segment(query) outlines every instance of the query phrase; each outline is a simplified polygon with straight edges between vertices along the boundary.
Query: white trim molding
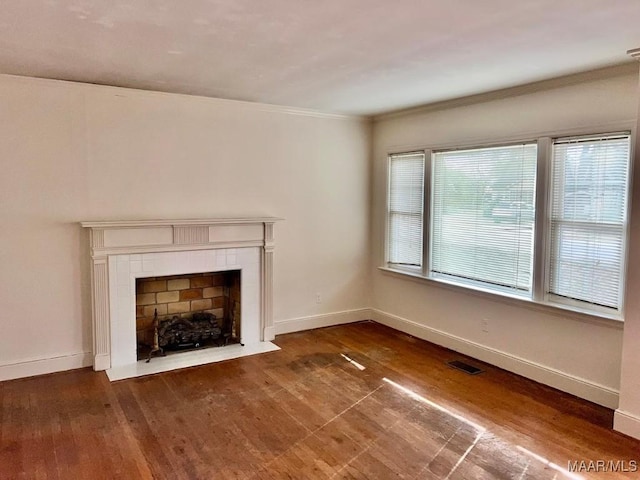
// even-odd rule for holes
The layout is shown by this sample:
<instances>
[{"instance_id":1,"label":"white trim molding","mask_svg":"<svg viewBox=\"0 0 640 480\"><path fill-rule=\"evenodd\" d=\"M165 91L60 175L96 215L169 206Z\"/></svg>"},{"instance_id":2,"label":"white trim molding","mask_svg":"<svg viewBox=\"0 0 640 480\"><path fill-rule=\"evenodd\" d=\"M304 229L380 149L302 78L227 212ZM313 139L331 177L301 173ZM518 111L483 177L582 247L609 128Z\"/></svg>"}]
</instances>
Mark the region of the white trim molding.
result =
<instances>
[{"instance_id":1,"label":"white trim molding","mask_svg":"<svg viewBox=\"0 0 640 480\"><path fill-rule=\"evenodd\" d=\"M622 433L637 439L640 439L640 417L634 415L628 412L618 409L614 412L614 430L618 431Z\"/></svg>"},{"instance_id":2,"label":"white trim molding","mask_svg":"<svg viewBox=\"0 0 640 480\"><path fill-rule=\"evenodd\" d=\"M280 105L239 100L218 98L214 97L173 92L165 92L154 90L145 90L128 87L108 85L102 85L71 80L65 80L45 78L38 78L14 74L2 73L0 77L23 83L27 82L31 83L36 82L44 86L52 86L60 88L81 88L106 95L146 98L161 98L167 101L188 101L197 102L199 106L204 103L220 107L232 107L261 112L289 115L350 121L366 122L370 121L368 116L353 115L321 111L307 108L286 106Z\"/></svg>"},{"instance_id":3,"label":"white trim molding","mask_svg":"<svg viewBox=\"0 0 640 480\"><path fill-rule=\"evenodd\" d=\"M640 48L633 48L635 49L631 49L626 52L627 54L636 59L640 60Z\"/></svg>"},{"instance_id":4,"label":"white trim molding","mask_svg":"<svg viewBox=\"0 0 640 480\"><path fill-rule=\"evenodd\" d=\"M38 359L34 359L6 365L0 365L0 381L3 381L52 373L92 366L93 360L91 352L85 352L71 355L67 355L50 358Z\"/></svg>"},{"instance_id":5,"label":"white trim molding","mask_svg":"<svg viewBox=\"0 0 640 480\"><path fill-rule=\"evenodd\" d=\"M274 328L276 336L277 335L302 331L357 322L371 319L371 309L367 308L356 309L329 313L283 320L275 322Z\"/></svg>"},{"instance_id":6,"label":"white trim molding","mask_svg":"<svg viewBox=\"0 0 640 480\"><path fill-rule=\"evenodd\" d=\"M156 276L242 269L242 343L267 342L274 338L273 314L273 255L274 247L273 224L280 219L272 217L253 217L249 218L227 218L164 220L81 221L81 227L90 229L91 280L93 343L93 370L105 370L128 363L135 363L135 277ZM244 328L246 319L251 324L252 328Z\"/></svg>"},{"instance_id":7,"label":"white trim molding","mask_svg":"<svg viewBox=\"0 0 640 480\"><path fill-rule=\"evenodd\" d=\"M401 109L372 116L373 122L379 122L400 117L462 107L487 102L534 93L542 91L570 86L585 82L596 81L601 79L630 74L637 74L631 61L599 68L592 70L534 82L512 87L508 87L487 92L465 96L448 100L440 101L418 106ZM640 49L627 50L628 55L638 58L640 54Z\"/></svg>"},{"instance_id":8,"label":"white trim molding","mask_svg":"<svg viewBox=\"0 0 640 480\"><path fill-rule=\"evenodd\" d=\"M371 309L371 319L376 322L430 342L447 348L533 380L609 408L614 409L618 407L619 392L614 389L519 357L418 323L377 309Z\"/></svg>"}]
</instances>

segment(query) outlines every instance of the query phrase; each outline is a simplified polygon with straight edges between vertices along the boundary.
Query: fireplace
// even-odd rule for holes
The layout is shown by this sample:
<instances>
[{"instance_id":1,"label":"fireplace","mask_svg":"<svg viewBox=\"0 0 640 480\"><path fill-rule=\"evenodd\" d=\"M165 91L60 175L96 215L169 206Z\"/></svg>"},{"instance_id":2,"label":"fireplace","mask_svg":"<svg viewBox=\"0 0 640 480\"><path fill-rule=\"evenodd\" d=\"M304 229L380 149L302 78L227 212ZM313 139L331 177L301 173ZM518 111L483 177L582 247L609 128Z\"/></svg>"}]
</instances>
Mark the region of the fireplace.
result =
<instances>
[{"instance_id":1,"label":"fireplace","mask_svg":"<svg viewBox=\"0 0 640 480\"><path fill-rule=\"evenodd\" d=\"M90 230L92 274L93 352L95 370L106 370L110 380L119 379L277 349L270 341L274 338L272 305L273 226L276 218L249 218L245 219L213 219L97 222L83 222L82 226ZM232 275L237 272L239 283L238 317L234 332L237 343L196 352L192 351L155 359L148 364L138 360L138 345L142 328L138 319L144 317L142 324L148 323L152 297L158 311L158 318L193 315L192 304L197 312L205 312L215 316L221 323L226 321L224 308L225 286L212 284ZM137 292L136 285L147 290L167 289L163 291ZM190 312L184 311L188 302ZM190 288L184 288L188 279ZM141 298L146 293L155 294ZM212 287L203 287L210 282Z\"/></svg>"}]
</instances>

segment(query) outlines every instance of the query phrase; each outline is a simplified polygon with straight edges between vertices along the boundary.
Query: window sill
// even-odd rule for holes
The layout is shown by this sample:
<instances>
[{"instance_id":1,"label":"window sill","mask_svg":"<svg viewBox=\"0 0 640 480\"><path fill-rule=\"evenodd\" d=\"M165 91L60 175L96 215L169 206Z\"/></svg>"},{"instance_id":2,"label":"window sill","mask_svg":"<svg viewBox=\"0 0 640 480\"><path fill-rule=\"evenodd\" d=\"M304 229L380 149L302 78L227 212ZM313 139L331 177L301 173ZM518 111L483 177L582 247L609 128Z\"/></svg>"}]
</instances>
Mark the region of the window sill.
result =
<instances>
[{"instance_id":1,"label":"window sill","mask_svg":"<svg viewBox=\"0 0 640 480\"><path fill-rule=\"evenodd\" d=\"M619 329L623 328L623 318L618 315L589 311L576 307L554 303L536 301L531 299L505 293L497 292L468 285L463 285L436 278L425 277L417 270L393 268L382 266L377 269L385 274L443 288L460 293L469 294L493 301L526 308L557 316L566 317Z\"/></svg>"}]
</instances>

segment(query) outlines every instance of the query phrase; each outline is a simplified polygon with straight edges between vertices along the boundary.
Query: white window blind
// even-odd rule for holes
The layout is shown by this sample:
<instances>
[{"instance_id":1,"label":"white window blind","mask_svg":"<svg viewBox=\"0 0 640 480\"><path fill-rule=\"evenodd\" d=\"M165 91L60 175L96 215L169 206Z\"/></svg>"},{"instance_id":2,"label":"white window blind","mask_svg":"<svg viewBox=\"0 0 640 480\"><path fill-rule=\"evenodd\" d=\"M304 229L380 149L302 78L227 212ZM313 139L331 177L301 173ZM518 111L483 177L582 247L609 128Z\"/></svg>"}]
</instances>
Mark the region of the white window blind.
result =
<instances>
[{"instance_id":1,"label":"white window blind","mask_svg":"<svg viewBox=\"0 0 640 480\"><path fill-rule=\"evenodd\" d=\"M425 156L423 152L391 155L389 162L389 182L388 221L389 225L388 238L388 263L411 266L420 266L422 261L423 207L424 185L424 168Z\"/></svg>"},{"instance_id":2,"label":"white window blind","mask_svg":"<svg viewBox=\"0 0 640 480\"><path fill-rule=\"evenodd\" d=\"M431 275L460 283L470 283L485 288L530 296L532 278L537 147L535 142L517 145L439 152L434 154L433 173L431 259Z\"/></svg>"},{"instance_id":3,"label":"white window blind","mask_svg":"<svg viewBox=\"0 0 640 480\"><path fill-rule=\"evenodd\" d=\"M625 242L625 230L630 148L630 139L628 134L555 140L553 147L553 167L551 192L550 235L551 240L548 287L549 293L568 299L616 309L620 309Z\"/></svg>"}]
</instances>

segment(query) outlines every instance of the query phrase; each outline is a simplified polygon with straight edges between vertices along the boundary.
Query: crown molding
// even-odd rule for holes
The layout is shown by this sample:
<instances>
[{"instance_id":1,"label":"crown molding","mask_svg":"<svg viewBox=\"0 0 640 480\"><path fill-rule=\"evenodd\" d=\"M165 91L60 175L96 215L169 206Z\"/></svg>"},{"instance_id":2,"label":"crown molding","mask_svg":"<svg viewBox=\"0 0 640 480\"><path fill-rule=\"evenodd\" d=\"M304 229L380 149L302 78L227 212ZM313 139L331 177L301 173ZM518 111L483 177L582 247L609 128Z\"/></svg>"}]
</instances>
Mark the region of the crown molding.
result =
<instances>
[{"instance_id":1,"label":"crown molding","mask_svg":"<svg viewBox=\"0 0 640 480\"><path fill-rule=\"evenodd\" d=\"M320 111L311 109L241 100L229 99L155 90L148 90L130 87L86 82L74 80L19 75L0 72L0 79L5 78L20 82L37 82L44 85L63 87L69 88L74 86L85 89L121 97L134 96L152 98L162 98L174 100L205 102L219 106L225 106L250 109L271 113L326 119L352 121L370 123L369 115L353 115Z\"/></svg>"},{"instance_id":2,"label":"crown molding","mask_svg":"<svg viewBox=\"0 0 640 480\"><path fill-rule=\"evenodd\" d=\"M573 85L585 82L596 81L617 76L633 74L638 74L637 66L634 61L630 60L625 62L592 70L567 75L497 90L445 100L428 104L376 115L372 117L374 123L415 114L425 113L504 99ZM640 47L636 52L640 61ZM637 50L631 50L627 53L632 52Z\"/></svg>"}]
</instances>

